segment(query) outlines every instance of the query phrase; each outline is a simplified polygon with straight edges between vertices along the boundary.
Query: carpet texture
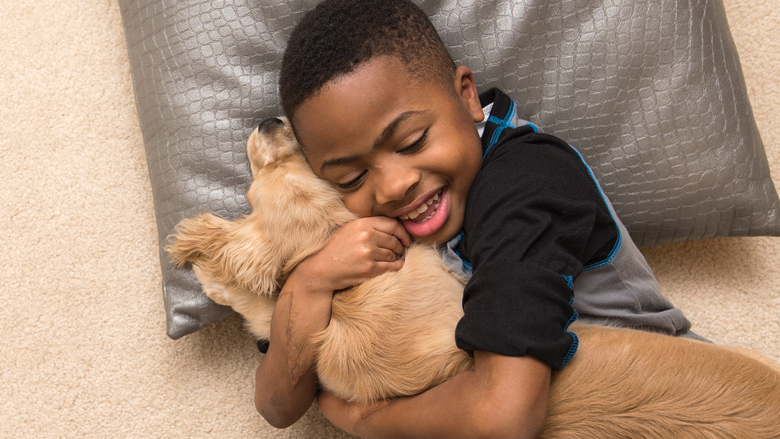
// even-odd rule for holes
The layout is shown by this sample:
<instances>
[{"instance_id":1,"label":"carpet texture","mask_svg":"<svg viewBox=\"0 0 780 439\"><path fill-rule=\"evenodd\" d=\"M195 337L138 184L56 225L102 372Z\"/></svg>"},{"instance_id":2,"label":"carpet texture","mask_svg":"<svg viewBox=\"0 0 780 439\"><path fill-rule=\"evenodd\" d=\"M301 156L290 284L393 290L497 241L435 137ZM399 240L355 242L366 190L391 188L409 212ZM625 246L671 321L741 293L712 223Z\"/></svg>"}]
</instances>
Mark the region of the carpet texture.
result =
<instances>
[{"instance_id":1,"label":"carpet texture","mask_svg":"<svg viewBox=\"0 0 780 439\"><path fill-rule=\"evenodd\" d=\"M175 341L166 337L153 203L118 6L114 0L18 1L0 3L0 223L0 377L0 438L186 438L208 437L319 438L345 437L312 408L300 422L285 431L269 427L256 412L252 402L254 371L261 357L236 317ZM717 342L750 348L780 362L780 238L727 238L654 247L643 249L667 296L689 316L697 332ZM774 180L780 183L780 128L772 120L780 111L780 14L774 0L725 0L730 26L738 48L757 123L762 134Z\"/></svg>"}]
</instances>

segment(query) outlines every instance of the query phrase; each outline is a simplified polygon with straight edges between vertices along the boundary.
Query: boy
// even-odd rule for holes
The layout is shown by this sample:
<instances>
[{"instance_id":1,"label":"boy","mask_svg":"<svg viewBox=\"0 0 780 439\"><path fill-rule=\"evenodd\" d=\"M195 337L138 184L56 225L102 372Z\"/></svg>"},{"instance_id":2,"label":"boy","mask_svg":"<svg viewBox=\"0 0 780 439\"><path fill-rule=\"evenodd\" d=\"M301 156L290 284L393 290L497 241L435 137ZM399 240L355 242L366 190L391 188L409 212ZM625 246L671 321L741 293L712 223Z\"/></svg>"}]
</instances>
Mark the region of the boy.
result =
<instances>
[{"instance_id":1,"label":"boy","mask_svg":"<svg viewBox=\"0 0 780 439\"><path fill-rule=\"evenodd\" d=\"M326 0L304 17L291 36L284 56L280 84L283 106L313 171L340 191L347 208L362 218L343 227L321 251L299 264L284 285L274 312L269 350L257 371L256 408L273 425L284 428L299 419L317 396L321 411L336 425L353 434L369 437L536 437L544 423L551 371L561 369L577 350L577 337L567 329L577 316L679 335L687 334L690 324L660 293L655 279L577 152L557 138L541 134L530 124L518 120L514 103L497 89L478 96L470 69L455 66L427 16L409 1ZM417 396L360 407L317 392L311 335L327 328L333 292L402 266L401 255L412 240L440 244L453 266L471 277L464 291L464 315L455 332L457 345L474 356L475 368Z\"/></svg>"}]
</instances>

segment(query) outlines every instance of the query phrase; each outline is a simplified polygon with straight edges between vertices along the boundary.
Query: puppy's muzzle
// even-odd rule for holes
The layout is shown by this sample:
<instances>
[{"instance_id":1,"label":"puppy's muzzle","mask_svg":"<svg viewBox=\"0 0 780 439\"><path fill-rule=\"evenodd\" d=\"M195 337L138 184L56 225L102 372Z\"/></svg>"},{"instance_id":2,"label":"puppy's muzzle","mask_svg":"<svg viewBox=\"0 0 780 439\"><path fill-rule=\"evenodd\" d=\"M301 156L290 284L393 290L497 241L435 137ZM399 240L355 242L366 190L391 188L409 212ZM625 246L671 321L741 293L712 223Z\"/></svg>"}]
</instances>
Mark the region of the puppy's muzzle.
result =
<instances>
[{"instance_id":1,"label":"puppy's muzzle","mask_svg":"<svg viewBox=\"0 0 780 439\"><path fill-rule=\"evenodd\" d=\"M284 121L278 118L270 118L263 121L259 124L257 129L261 133L265 133L269 132L274 129L284 126Z\"/></svg>"}]
</instances>

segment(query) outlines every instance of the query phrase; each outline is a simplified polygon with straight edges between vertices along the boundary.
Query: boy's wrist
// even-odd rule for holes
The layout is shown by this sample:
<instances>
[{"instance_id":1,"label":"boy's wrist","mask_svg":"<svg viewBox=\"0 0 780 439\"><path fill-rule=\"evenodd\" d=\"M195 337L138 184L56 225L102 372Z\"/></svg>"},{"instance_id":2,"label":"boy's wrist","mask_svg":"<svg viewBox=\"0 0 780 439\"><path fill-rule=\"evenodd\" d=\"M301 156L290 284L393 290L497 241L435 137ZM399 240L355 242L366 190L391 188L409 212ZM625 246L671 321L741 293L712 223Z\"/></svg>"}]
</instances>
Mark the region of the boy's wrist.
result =
<instances>
[{"instance_id":1,"label":"boy's wrist","mask_svg":"<svg viewBox=\"0 0 780 439\"><path fill-rule=\"evenodd\" d=\"M319 269L318 264L315 258L309 257L300 262L293 270L285 283L284 290L302 291L311 294L327 294L332 295L337 289L330 285L326 277L321 274L322 270Z\"/></svg>"}]
</instances>

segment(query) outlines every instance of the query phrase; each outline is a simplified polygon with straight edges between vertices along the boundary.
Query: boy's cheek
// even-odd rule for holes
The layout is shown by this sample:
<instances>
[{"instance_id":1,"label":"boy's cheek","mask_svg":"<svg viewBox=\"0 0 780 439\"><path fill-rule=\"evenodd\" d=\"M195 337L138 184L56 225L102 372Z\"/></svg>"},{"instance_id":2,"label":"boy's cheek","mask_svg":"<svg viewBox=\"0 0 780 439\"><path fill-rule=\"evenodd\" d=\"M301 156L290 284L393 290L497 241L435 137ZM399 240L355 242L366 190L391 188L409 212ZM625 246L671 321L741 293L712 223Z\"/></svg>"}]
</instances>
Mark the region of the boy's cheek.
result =
<instances>
[{"instance_id":1,"label":"boy's cheek","mask_svg":"<svg viewBox=\"0 0 780 439\"><path fill-rule=\"evenodd\" d=\"M343 201L348 210L359 217L363 218L377 215L372 215L373 207L368 197L357 193L348 193L346 194L342 194Z\"/></svg>"}]
</instances>

